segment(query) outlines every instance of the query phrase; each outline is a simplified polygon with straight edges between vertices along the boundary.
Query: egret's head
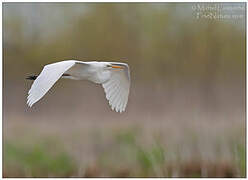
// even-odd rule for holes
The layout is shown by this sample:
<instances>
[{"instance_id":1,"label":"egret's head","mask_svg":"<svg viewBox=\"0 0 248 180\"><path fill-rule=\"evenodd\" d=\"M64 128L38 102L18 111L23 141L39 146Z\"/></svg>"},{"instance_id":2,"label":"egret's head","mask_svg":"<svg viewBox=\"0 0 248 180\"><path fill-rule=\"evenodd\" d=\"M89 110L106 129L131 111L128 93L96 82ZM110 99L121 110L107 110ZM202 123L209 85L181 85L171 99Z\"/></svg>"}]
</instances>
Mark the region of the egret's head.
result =
<instances>
[{"instance_id":1,"label":"egret's head","mask_svg":"<svg viewBox=\"0 0 248 180\"><path fill-rule=\"evenodd\" d=\"M106 67L109 69L123 69L125 68L121 65L117 63L110 63L106 64Z\"/></svg>"}]
</instances>

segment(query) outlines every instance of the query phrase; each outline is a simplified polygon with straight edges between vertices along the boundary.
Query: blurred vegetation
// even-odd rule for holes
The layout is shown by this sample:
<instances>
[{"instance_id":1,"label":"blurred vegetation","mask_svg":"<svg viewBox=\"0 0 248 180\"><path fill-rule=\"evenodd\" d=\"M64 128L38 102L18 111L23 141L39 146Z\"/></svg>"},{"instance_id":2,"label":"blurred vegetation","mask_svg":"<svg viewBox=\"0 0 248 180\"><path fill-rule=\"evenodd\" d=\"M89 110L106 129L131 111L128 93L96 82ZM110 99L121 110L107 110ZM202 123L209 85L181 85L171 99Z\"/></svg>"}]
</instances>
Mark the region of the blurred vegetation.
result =
<instances>
[{"instance_id":1,"label":"blurred vegetation","mask_svg":"<svg viewBox=\"0 0 248 180\"><path fill-rule=\"evenodd\" d=\"M51 147L54 143L48 141L48 142L36 144L32 146L28 146L21 144L17 142L6 142L4 145L4 164L3 175L6 177L10 176L11 177L50 177L48 176L59 177L72 176L75 171L75 163L68 154L60 150L56 149L56 148L52 150L53 152L49 152L48 150L50 145L50 151L51 151Z\"/></svg>"},{"instance_id":2,"label":"blurred vegetation","mask_svg":"<svg viewBox=\"0 0 248 180\"><path fill-rule=\"evenodd\" d=\"M184 152L176 150L176 147L168 147L164 145L162 139L158 139L154 135L152 144L146 147L140 141L140 135L132 129L127 130L116 135L116 147L112 147L114 150L102 155L99 170L102 169L103 172L114 173L112 176L130 177L245 177L245 166L244 162L245 158L245 152L244 150L245 146L238 143L231 144L230 148L237 150L231 156L232 158L237 159L237 162L223 162L220 157L217 157L218 152L216 150L216 158L214 162L209 161L203 157L198 157L194 158L189 161L183 159ZM124 164L128 164L123 169L123 165L115 164L118 160ZM188 140L192 138L190 134L185 134ZM172 156L176 157L174 161L169 160ZM195 141L196 145L198 145L199 141ZM215 140L220 142L218 139Z\"/></svg>"},{"instance_id":3,"label":"blurred vegetation","mask_svg":"<svg viewBox=\"0 0 248 180\"><path fill-rule=\"evenodd\" d=\"M202 19L196 19L192 10L192 3L117 3L77 3L77 5L63 3L59 4L50 4L42 3L36 4L24 3L20 4L16 3L5 3L3 11L4 15L3 28L4 26L4 64L6 69L6 73L11 70L16 70L22 67L24 71L31 68L39 70L41 65L65 59L124 61L129 63L131 68L134 80L138 79L144 81L156 79L169 82L181 80L204 82L204 87L211 87L212 81L225 81L231 78L236 78L240 80L244 80L245 67L245 19L238 20L244 23L238 24L232 19L230 19L231 23L227 21ZM55 12L59 11L63 26L61 25L61 20L53 23L53 19L48 19L49 15L59 16ZM74 13L73 19L68 18L76 7L81 8L81 14ZM19 16L23 9L27 9L29 13ZM178 13L179 7L185 11ZM35 12L39 14L32 14Z\"/></svg>"},{"instance_id":4,"label":"blurred vegetation","mask_svg":"<svg viewBox=\"0 0 248 180\"><path fill-rule=\"evenodd\" d=\"M88 163L82 171L81 161L76 161L70 153L63 150L62 145L58 146L58 141L44 140L40 143L30 145L7 141L4 144L4 177L245 177L245 146L238 141L232 142L227 139L223 140L216 138L215 141L220 143L221 147L227 141L232 152L230 156L232 160L226 161L221 158L225 153L226 150L218 150L218 144L207 144L217 150L214 152L216 160L212 161L208 160L204 156L199 158L196 153L191 155L195 158L188 160L184 159L185 155L183 151L177 151L177 146L169 147L165 145L163 140L153 135L153 143L147 146L142 143L142 129L128 129L123 129L118 133L113 133L114 137L110 143L112 147L105 151L99 151L96 155L94 163ZM103 148L104 142L99 141L95 141L92 135L89 140L98 143L99 150ZM186 133L186 139L191 140L191 135ZM199 141L195 141L197 146ZM220 153L223 155L218 155Z\"/></svg>"}]
</instances>

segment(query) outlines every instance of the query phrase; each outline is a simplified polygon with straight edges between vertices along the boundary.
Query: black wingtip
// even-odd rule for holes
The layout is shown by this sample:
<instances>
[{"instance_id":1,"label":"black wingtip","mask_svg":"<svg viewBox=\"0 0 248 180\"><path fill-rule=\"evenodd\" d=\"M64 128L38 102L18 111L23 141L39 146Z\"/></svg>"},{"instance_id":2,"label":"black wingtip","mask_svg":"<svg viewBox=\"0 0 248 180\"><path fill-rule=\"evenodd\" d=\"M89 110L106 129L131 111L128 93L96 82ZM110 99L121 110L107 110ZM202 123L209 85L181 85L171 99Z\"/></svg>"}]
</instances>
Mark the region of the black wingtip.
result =
<instances>
[{"instance_id":1,"label":"black wingtip","mask_svg":"<svg viewBox=\"0 0 248 180\"><path fill-rule=\"evenodd\" d=\"M31 75L33 76L27 76L26 79L30 80L34 80L38 77L35 75Z\"/></svg>"}]
</instances>

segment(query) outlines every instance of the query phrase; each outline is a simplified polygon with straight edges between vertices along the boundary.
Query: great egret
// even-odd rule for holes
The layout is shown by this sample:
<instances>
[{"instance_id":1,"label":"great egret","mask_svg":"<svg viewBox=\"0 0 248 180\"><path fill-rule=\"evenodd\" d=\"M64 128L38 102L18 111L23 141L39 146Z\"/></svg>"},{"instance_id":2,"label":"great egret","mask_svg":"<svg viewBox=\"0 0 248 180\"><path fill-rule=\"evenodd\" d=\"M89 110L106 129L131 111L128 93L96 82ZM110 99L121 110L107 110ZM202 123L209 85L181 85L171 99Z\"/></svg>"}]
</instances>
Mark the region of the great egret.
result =
<instances>
[{"instance_id":1,"label":"great egret","mask_svg":"<svg viewBox=\"0 0 248 180\"><path fill-rule=\"evenodd\" d=\"M122 112L125 110L128 100L129 91L130 85L130 74L128 65L126 63L114 62L96 62L98 61L85 62L74 60L67 60L55 63L46 65L38 76L30 76L26 78L34 81L28 93L27 102L28 106L30 107L44 96L60 77L69 79L78 80L88 80L98 84L102 84L108 101L113 111L115 109L116 112Z\"/></svg>"}]
</instances>

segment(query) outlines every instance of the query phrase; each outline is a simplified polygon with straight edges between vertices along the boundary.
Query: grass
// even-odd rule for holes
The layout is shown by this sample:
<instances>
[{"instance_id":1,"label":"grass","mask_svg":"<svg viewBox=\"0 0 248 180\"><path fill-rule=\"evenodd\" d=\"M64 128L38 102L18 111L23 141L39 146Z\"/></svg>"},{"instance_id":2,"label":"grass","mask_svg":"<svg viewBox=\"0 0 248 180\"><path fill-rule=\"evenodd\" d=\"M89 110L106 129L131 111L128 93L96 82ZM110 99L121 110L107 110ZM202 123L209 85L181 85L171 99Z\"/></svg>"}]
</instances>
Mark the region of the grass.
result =
<instances>
[{"instance_id":1,"label":"grass","mask_svg":"<svg viewBox=\"0 0 248 180\"><path fill-rule=\"evenodd\" d=\"M51 143L36 144L32 147L26 147L13 143L8 142L4 144L4 177L24 177L22 176L29 177L47 177L51 176L58 177L67 177L73 175L75 169L75 165L73 161L70 156L66 153L61 151L53 153L48 151L48 147L47 146Z\"/></svg>"},{"instance_id":2,"label":"grass","mask_svg":"<svg viewBox=\"0 0 248 180\"><path fill-rule=\"evenodd\" d=\"M219 147L216 147L216 158L214 161L210 161L206 158L195 155L195 157L185 161L184 155L174 147L174 151L169 150L166 146L162 144L160 139L154 138L154 143L148 146L144 146L139 140L139 135L136 130L129 130L131 129L115 134L115 142L110 151L102 154L96 163L98 166L97 174L88 173L89 177L103 176L112 177L245 177L245 146L236 142L235 144L230 143L230 149L235 148L236 150L231 155L231 160L236 159L236 161L226 160L218 157L219 153L223 153ZM171 156L175 156L174 160L172 160ZM93 172L92 168L87 171ZM196 141L195 144L200 143ZM219 142L219 145L222 146ZM95 171L96 167L94 167Z\"/></svg>"},{"instance_id":3,"label":"grass","mask_svg":"<svg viewBox=\"0 0 248 180\"><path fill-rule=\"evenodd\" d=\"M93 153L95 159L91 163L85 159L81 160L77 160L78 156L73 156L70 151L63 149L62 142L55 139L51 140L51 137L31 143L24 143L26 140L15 142L17 141L9 140L4 141L4 177L245 177L245 145L235 139L219 139L217 138L213 141L207 141L214 156L212 160L208 159L207 155L198 153L204 150L199 139L191 132L183 137L186 143L166 144L170 141L166 141L155 133L150 138L151 143L143 143L148 140L144 136L142 129L136 128L125 128L110 132L112 139L108 140L109 145L106 147L106 140L101 136L102 131L96 130L96 134L91 132L89 138L93 144L98 144L94 147L98 150ZM79 156L86 157L82 151ZM190 151L190 156L185 152ZM225 152L228 158L224 158ZM230 150L230 155L226 152Z\"/></svg>"},{"instance_id":4,"label":"grass","mask_svg":"<svg viewBox=\"0 0 248 180\"><path fill-rule=\"evenodd\" d=\"M240 174L244 177L246 173L246 157L245 146L242 144L237 144L239 143L235 144L234 149L235 147L234 152L236 158L236 162L238 166L238 168L240 172Z\"/></svg>"}]
</instances>

